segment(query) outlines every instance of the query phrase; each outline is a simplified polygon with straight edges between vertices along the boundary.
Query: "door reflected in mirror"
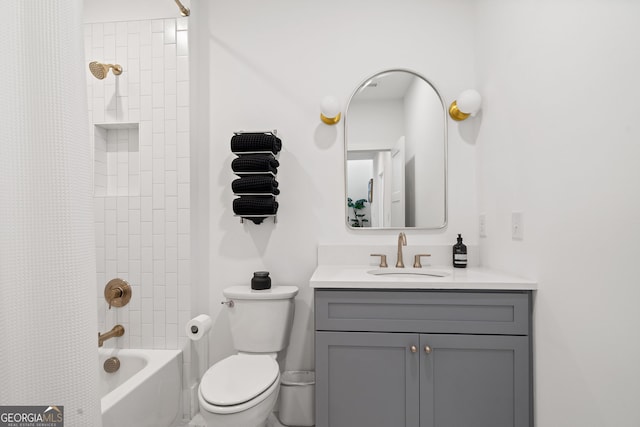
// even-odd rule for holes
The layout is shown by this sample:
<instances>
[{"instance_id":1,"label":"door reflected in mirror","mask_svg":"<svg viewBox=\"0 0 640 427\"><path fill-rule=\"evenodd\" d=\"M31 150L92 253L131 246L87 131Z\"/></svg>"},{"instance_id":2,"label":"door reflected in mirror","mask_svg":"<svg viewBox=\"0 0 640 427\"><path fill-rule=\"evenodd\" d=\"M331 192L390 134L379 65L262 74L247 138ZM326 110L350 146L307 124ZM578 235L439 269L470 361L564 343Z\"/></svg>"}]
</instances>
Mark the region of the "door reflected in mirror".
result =
<instances>
[{"instance_id":1,"label":"door reflected in mirror","mask_svg":"<svg viewBox=\"0 0 640 427\"><path fill-rule=\"evenodd\" d=\"M368 228L407 228L440 229L447 225L447 145L445 104L434 86L426 79L413 71L405 70L389 70L377 74L363 82L354 92L346 108L345 125L346 218L348 226L355 229Z\"/></svg>"}]
</instances>

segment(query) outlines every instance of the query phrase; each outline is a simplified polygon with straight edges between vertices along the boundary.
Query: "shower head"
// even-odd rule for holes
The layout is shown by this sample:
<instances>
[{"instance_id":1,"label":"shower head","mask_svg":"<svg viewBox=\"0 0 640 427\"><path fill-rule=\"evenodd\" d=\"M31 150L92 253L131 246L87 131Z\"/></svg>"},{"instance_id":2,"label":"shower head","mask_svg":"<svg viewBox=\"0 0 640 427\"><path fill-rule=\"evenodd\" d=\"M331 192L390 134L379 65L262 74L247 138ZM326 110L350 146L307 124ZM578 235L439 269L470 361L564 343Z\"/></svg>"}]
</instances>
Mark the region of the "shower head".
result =
<instances>
[{"instance_id":1,"label":"shower head","mask_svg":"<svg viewBox=\"0 0 640 427\"><path fill-rule=\"evenodd\" d=\"M117 76L123 72L122 67L118 64L104 64L94 61L89 64L89 68L94 77L101 80L106 77L110 68L113 69L113 74Z\"/></svg>"}]
</instances>

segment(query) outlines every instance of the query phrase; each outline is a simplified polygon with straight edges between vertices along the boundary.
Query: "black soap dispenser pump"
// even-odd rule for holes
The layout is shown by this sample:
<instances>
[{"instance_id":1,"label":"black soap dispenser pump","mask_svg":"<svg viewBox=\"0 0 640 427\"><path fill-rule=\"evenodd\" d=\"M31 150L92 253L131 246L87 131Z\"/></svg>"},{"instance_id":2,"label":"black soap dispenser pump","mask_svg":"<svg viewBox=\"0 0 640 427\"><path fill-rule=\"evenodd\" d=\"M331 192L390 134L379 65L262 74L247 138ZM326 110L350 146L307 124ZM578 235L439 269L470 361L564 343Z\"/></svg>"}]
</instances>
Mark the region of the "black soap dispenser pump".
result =
<instances>
[{"instance_id":1,"label":"black soap dispenser pump","mask_svg":"<svg viewBox=\"0 0 640 427\"><path fill-rule=\"evenodd\" d=\"M453 266L457 268L466 268L467 264L467 246L463 242L462 235L458 233L457 242L453 247Z\"/></svg>"}]
</instances>

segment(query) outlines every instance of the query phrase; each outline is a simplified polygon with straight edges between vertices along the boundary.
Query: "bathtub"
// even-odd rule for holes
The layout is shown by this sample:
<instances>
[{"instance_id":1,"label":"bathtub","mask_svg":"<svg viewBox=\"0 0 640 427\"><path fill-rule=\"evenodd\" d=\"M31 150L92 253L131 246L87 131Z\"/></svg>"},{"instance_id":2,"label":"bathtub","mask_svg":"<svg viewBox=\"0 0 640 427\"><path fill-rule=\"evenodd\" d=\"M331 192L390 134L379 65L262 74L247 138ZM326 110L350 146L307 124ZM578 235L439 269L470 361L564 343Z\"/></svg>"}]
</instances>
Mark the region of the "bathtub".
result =
<instances>
[{"instance_id":1,"label":"bathtub","mask_svg":"<svg viewBox=\"0 0 640 427\"><path fill-rule=\"evenodd\" d=\"M177 350L100 349L99 355L100 389L103 427L170 427L181 417L182 361L181 351ZM120 369L113 373L107 373L103 366L105 361L114 356L120 360Z\"/></svg>"}]
</instances>

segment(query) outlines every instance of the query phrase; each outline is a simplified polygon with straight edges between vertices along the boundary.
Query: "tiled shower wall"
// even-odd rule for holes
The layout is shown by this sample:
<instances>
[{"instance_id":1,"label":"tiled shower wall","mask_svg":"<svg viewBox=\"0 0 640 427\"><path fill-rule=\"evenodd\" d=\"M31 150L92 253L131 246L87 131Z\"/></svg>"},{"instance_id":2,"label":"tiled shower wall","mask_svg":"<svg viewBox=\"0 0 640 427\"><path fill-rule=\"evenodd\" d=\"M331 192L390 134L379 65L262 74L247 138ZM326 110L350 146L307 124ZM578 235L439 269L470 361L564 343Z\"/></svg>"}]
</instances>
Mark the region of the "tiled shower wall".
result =
<instances>
[{"instance_id":1,"label":"tiled shower wall","mask_svg":"<svg viewBox=\"0 0 640 427\"><path fill-rule=\"evenodd\" d=\"M98 321L100 331L106 331L121 323L126 331L123 337L105 342L105 347L172 349L183 348L186 341L184 326L190 317L190 253L189 97L187 33L187 18L85 24L85 45L92 146L95 154L95 227L97 251ZM133 296L127 307L108 309L103 295L105 283L118 276L132 284ZM123 73L116 77L110 72L104 80L98 80L89 73L87 64L92 61L122 65Z\"/></svg>"}]
</instances>

